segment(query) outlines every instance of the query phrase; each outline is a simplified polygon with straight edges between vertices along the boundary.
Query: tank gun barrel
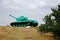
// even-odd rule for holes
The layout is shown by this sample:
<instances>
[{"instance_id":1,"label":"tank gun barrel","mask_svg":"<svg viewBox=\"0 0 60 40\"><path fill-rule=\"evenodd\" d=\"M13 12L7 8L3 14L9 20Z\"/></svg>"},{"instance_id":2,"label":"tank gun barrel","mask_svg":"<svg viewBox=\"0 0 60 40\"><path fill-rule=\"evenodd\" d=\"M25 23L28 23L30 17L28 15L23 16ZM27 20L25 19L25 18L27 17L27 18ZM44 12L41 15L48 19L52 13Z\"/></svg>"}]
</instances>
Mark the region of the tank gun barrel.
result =
<instances>
[{"instance_id":1,"label":"tank gun barrel","mask_svg":"<svg viewBox=\"0 0 60 40\"><path fill-rule=\"evenodd\" d=\"M14 18L15 19L17 18L11 15L8 15Z\"/></svg>"}]
</instances>

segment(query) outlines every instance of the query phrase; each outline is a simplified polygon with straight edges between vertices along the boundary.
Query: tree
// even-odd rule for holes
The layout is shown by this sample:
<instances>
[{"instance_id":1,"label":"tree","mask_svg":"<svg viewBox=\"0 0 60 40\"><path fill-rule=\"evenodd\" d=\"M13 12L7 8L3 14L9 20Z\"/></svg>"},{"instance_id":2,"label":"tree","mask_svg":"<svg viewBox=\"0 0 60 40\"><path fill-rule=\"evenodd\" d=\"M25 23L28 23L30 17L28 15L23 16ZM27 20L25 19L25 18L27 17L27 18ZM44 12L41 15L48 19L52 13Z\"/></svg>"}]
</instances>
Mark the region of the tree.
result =
<instances>
[{"instance_id":1,"label":"tree","mask_svg":"<svg viewBox=\"0 0 60 40\"><path fill-rule=\"evenodd\" d=\"M58 5L58 7L54 9L54 8L51 8L52 12L50 15L45 16L45 18L43 20L45 22L45 25L47 25L47 26L42 26L42 25L40 27L39 28L40 29L40 27L44 27L45 30L46 32L53 32L53 35L56 40L60 40L60 5ZM53 16L54 18L52 18ZM47 28L48 30L46 30ZM45 28L46 27L46 28ZM49 31L48 31L49 30Z\"/></svg>"},{"instance_id":2,"label":"tree","mask_svg":"<svg viewBox=\"0 0 60 40\"><path fill-rule=\"evenodd\" d=\"M53 25L54 28L53 33L55 37L56 35L57 40L60 40L60 5L58 5L58 8L54 9L52 8L51 10L54 12L50 15L55 17L54 22L54 27Z\"/></svg>"}]
</instances>

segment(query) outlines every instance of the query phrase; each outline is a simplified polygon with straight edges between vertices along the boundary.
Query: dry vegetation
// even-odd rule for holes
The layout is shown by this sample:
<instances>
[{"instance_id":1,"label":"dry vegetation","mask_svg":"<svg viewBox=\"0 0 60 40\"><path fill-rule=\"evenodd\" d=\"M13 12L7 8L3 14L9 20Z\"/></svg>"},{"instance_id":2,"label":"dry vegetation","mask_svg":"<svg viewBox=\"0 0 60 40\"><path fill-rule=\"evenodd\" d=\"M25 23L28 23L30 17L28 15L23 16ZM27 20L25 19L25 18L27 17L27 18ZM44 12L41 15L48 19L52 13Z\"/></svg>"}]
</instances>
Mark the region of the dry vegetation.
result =
<instances>
[{"instance_id":1,"label":"dry vegetation","mask_svg":"<svg viewBox=\"0 0 60 40\"><path fill-rule=\"evenodd\" d=\"M7 27L1 26L0 29L0 40L53 40L53 37L50 35L46 35L38 33L36 28L32 27L27 29L28 28L20 27L14 27L16 28L12 27Z\"/></svg>"}]
</instances>

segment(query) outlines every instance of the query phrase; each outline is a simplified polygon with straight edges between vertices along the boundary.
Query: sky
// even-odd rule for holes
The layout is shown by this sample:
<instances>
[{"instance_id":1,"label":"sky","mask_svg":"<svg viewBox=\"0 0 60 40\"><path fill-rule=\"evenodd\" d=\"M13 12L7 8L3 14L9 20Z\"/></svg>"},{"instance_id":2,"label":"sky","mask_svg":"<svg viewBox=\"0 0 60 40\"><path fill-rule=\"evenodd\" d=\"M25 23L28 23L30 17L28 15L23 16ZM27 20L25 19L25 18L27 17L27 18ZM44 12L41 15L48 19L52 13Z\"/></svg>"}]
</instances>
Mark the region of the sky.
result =
<instances>
[{"instance_id":1,"label":"sky","mask_svg":"<svg viewBox=\"0 0 60 40\"><path fill-rule=\"evenodd\" d=\"M4 26L3 25L5 26L10 24L10 23L15 21L16 20L8 15L10 14L18 18L20 16L24 16L31 20L37 20L39 24L39 25L44 23L45 22L41 19L45 18L43 17L52 13L51 8L53 7L57 7L58 4L60 4L60 1L58 0L0 0L0 26Z\"/></svg>"}]
</instances>

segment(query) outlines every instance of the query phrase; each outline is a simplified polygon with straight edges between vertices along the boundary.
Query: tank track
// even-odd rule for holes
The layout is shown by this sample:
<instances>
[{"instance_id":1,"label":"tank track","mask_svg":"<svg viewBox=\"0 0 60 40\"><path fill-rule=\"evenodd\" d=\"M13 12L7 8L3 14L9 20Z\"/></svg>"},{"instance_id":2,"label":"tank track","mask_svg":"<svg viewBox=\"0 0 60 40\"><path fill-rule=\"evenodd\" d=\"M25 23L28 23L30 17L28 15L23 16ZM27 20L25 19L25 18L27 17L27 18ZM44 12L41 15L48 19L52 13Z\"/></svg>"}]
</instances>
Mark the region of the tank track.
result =
<instances>
[{"instance_id":1,"label":"tank track","mask_svg":"<svg viewBox=\"0 0 60 40\"><path fill-rule=\"evenodd\" d=\"M25 26L31 26L35 27L39 24L37 23L34 24L30 22L14 22L10 24L12 27L25 27L23 26L27 27Z\"/></svg>"}]
</instances>

